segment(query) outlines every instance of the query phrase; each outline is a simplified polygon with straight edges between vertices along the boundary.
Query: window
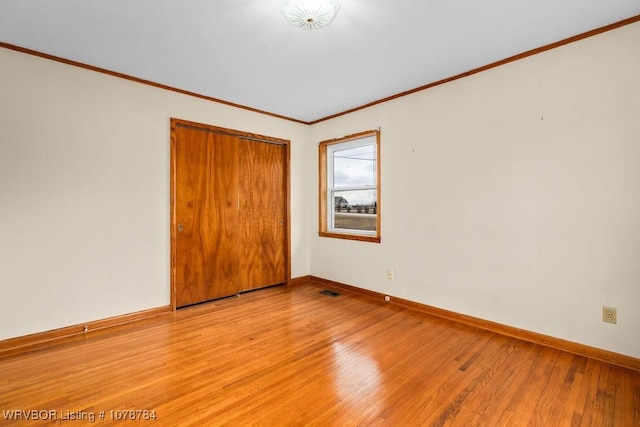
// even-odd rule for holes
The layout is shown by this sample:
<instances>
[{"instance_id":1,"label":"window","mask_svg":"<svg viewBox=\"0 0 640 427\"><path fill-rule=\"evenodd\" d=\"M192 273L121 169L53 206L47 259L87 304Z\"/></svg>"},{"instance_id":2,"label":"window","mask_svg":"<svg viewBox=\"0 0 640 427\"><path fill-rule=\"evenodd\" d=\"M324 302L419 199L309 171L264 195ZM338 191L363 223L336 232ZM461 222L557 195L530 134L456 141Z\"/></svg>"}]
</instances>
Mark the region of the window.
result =
<instances>
[{"instance_id":1,"label":"window","mask_svg":"<svg viewBox=\"0 0 640 427\"><path fill-rule=\"evenodd\" d=\"M320 236L376 242L380 242L380 166L379 153L380 131L374 130L332 140L320 142L319 148L320 174L319 173Z\"/></svg>"}]
</instances>

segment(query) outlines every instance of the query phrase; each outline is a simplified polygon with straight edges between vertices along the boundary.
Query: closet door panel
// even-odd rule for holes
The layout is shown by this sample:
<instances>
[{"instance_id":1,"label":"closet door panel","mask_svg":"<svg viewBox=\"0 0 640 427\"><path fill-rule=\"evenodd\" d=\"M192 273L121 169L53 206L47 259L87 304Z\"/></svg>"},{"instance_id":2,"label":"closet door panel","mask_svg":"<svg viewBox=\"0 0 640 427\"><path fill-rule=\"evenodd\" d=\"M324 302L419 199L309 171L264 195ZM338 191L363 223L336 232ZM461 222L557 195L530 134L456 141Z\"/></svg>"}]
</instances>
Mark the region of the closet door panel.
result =
<instances>
[{"instance_id":1,"label":"closet door panel","mask_svg":"<svg viewBox=\"0 0 640 427\"><path fill-rule=\"evenodd\" d=\"M176 306L180 307L235 294L239 291L238 282L238 240L239 138L198 129L177 127L175 142L175 183L176 187L175 214L175 274Z\"/></svg>"},{"instance_id":2,"label":"closet door panel","mask_svg":"<svg viewBox=\"0 0 640 427\"><path fill-rule=\"evenodd\" d=\"M281 145L241 139L240 146L240 206L239 219L241 234L240 279L240 291L260 288L286 282L285 274L286 262L286 214L285 147Z\"/></svg>"}]
</instances>

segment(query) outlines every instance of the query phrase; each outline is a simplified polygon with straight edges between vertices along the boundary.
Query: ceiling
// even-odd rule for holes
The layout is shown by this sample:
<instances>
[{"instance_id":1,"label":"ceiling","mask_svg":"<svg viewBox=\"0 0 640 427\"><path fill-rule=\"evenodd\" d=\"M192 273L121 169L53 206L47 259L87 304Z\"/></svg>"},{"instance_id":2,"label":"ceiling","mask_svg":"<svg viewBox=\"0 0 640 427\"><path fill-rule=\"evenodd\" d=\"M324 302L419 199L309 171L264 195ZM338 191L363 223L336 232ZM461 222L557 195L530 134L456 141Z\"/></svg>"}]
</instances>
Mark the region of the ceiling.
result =
<instances>
[{"instance_id":1,"label":"ceiling","mask_svg":"<svg viewBox=\"0 0 640 427\"><path fill-rule=\"evenodd\" d=\"M342 8L334 22L324 29L305 31L288 24L279 12L280 0L0 0L0 42L40 52L205 96L306 122L311 122L443 79L552 43L629 18L640 15L640 0L340 0Z\"/></svg>"}]
</instances>

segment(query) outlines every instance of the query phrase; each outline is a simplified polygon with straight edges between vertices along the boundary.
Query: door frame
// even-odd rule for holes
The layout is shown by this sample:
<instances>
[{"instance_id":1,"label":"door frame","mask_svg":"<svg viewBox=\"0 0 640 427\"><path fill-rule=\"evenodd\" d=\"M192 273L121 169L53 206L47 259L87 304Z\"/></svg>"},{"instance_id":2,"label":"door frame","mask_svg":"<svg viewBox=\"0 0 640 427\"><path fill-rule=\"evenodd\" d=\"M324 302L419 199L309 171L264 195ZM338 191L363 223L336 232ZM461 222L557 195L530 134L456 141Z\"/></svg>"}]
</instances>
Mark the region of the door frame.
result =
<instances>
[{"instance_id":1,"label":"door frame","mask_svg":"<svg viewBox=\"0 0 640 427\"><path fill-rule=\"evenodd\" d=\"M285 285L289 288L291 277L291 229L290 218L291 214L290 205L290 140L256 134L210 125L174 118L170 118L170 254L171 258L170 265L170 303L172 312L176 310L176 238L177 234L176 199L176 127L182 127L235 136L259 142L281 145L284 147L284 166L285 224Z\"/></svg>"}]
</instances>

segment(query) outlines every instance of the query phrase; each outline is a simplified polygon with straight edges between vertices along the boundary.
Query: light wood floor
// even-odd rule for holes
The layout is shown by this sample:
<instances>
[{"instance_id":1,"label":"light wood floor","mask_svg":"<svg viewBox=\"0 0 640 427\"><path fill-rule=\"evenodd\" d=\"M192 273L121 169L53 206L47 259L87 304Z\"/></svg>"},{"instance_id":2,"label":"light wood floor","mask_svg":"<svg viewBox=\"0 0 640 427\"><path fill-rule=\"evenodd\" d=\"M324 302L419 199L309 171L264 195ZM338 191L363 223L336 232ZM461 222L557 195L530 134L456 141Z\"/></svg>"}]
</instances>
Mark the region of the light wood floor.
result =
<instances>
[{"instance_id":1,"label":"light wood floor","mask_svg":"<svg viewBox=\"0 0 640 427\"><path fill-rule=\"evenodd\" d=\"M431 425L640 426L640 373L465 326L417 312L346 293L336 297L320 294L323 286L311 284L291 288L272 288L181 310L174 314L111 333L89 333L87 339L0 360L0 410L56 410L57 424L66 413L94 414L96 421L63 421L66 426L111 424L122 425L247 425L424 426ZM155 411L156 420L127 423L110 420L130 409ZM16 424L37 425L46 424L41 420ZM0 424L9 424L3 411ZM102 409L106 420L98 419Z\"/></svg>"}]
</instances>

